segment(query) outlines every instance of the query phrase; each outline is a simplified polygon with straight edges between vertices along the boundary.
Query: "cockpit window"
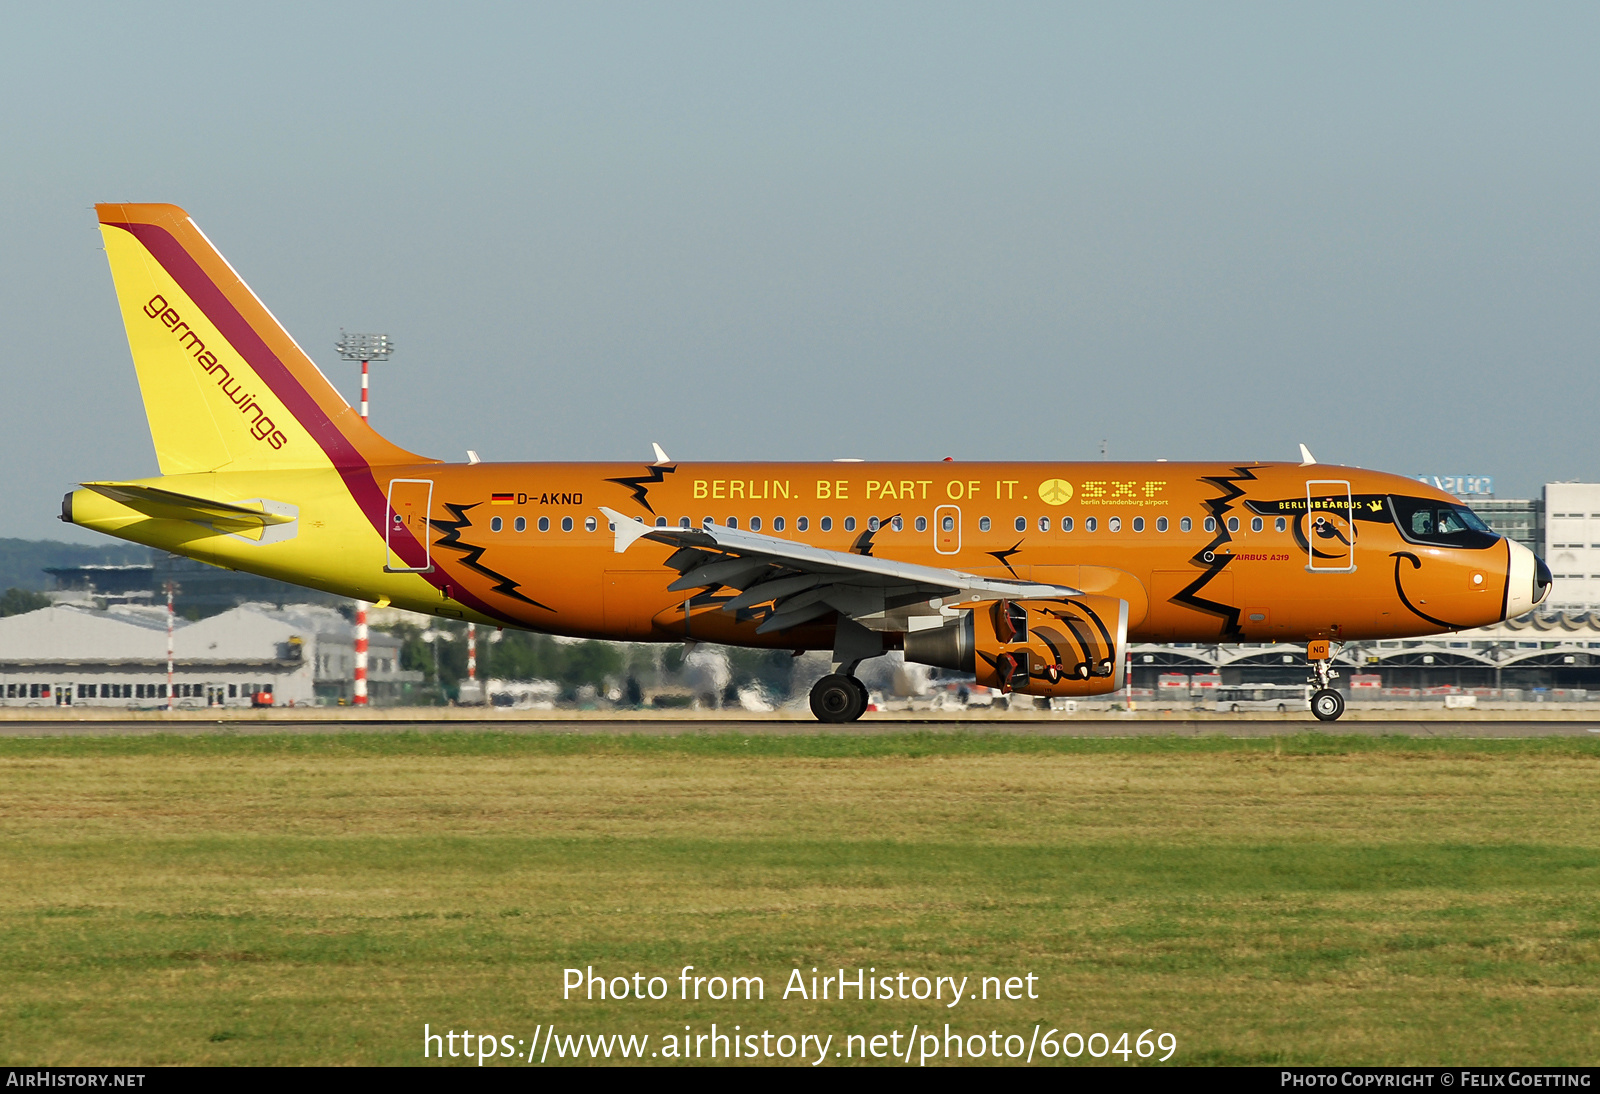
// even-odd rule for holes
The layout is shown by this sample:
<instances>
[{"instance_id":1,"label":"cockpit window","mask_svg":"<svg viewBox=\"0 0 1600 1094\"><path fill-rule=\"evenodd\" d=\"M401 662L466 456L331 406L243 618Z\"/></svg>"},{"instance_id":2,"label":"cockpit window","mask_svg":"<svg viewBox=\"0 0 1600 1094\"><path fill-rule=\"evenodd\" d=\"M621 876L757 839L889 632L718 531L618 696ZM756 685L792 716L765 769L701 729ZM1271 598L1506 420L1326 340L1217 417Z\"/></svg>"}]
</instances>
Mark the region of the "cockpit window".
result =
<instances>
[{"instance_id":1,"label":"cockpit window","mask_svg":"<svg viewBox=\"0 0 1600 1094\"><path fill-rule=\"evenodd\" d=\"M1390 502L1395 511L1396 523L1405 539L1414 543L1473 549L1485 549L1498 542L1499 538L1470 508L1430 499L1390 495Z\"/></svg>"}]
</instances>

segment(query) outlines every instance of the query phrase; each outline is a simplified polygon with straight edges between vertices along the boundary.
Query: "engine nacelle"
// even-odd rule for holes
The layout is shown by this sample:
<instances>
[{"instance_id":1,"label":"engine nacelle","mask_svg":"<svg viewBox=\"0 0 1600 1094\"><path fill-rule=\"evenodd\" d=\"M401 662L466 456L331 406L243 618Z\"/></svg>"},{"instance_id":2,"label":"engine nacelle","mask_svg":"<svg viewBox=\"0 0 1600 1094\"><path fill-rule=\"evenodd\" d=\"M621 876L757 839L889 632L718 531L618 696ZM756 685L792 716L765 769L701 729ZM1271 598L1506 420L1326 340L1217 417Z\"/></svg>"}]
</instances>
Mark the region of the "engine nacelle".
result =
<instances>
[{"instance_id":1,"label":"engine nacelle","mask_svg":"<svg viewBox=\"0 0 1600 1094\"><path fill-rule=\"evenodd\" d=\"M965 611L960 618L940 628L906 633L904 640L905 660L974 674L979 685L1040 696L1080 696L1106 694L1124 687L1129 607L1125 600L1104 596L1086 595L1052 600L1000 601Z\"/></svg>"}]
</instances>

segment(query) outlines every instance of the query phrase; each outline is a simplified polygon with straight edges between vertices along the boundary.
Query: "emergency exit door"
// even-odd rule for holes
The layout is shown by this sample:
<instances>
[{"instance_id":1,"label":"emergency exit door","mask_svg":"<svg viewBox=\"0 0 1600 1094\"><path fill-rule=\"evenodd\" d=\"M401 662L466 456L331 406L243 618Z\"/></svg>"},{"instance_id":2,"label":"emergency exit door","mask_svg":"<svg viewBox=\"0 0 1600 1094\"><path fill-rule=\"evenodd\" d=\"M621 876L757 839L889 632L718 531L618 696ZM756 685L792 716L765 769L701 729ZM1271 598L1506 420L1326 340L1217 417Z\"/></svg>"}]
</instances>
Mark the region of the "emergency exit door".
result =
<instances>
[{"instance_id":1,"label":"emergency exit door","mask_svg":"<svg viewBox=\"0 0 1600 1094\"><path fill-rule=\"evenodd\" d=\"M429 518L433 481L416 479L393 479L389 485L386 539L387 559L385 569L389 572L428 572L432 570L430 552Z\"/></svg>"},{"instance_id":2,"label":"emergency exit door","mask_svg":"<svg viewBox=\"0 0 1600 1094\"><path fill-rule=\"evenodd\" d=\"M934 515L935 545L937 553L946 554L959 554L961 543L961 515L959 507L946 505L937 507Z\"/></svg>"}]
</instances>

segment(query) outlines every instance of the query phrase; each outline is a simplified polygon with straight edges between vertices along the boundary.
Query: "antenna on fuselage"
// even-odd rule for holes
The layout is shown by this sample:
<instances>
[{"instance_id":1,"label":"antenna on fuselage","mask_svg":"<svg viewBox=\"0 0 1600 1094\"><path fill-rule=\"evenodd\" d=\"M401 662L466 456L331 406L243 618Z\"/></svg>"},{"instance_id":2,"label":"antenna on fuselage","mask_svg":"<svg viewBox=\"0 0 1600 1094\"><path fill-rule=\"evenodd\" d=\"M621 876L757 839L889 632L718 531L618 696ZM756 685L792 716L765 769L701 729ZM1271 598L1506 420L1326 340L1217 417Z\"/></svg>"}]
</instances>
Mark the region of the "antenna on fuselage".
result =
<instances>
[{"instance_id":1,"label":"antenna on fuselage","mask_svg":"<svg viewBox=\"0 0 1600 1094\"><path fill-rule=\"evenodd\" d=\"M1299 443L1301 459L1300 467L1309 466L1316 464L1316 460L1308 448L1304 443Z\"/></svg>"}]
</instances>

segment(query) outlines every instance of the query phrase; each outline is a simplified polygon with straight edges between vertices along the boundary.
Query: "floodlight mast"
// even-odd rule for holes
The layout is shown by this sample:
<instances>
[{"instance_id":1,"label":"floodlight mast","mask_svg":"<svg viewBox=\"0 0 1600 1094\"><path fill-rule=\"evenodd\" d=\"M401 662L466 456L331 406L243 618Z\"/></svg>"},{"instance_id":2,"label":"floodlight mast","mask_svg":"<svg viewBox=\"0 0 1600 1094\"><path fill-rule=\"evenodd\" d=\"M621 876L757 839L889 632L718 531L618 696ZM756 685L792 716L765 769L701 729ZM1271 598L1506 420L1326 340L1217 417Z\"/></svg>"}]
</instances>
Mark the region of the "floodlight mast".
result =
<instances>
[{"instance_id":1,"label":"floodlight mast","mask_svg":"<svg viewBox=\"0 0 1600 1094\"><path fill-rule=\"evenodd\" d=\"M361 388L360 415L363 421L367 421L369 413L369 362L387 360L394 350L395 346L387 334L371 333L347 333L342 330L336 348L342 359L348 361L361 361Z\"/></svg>"},{"instance_id":2,"label":"floodlight mast","mask_svg":"<svg viewBox=\"0 0 1600 1094\"><path fill-rule=\"evenodd\" d=\"M388 335L379 333L349 333L342 330L336 348L343 360L361 362L361 384L360 417L365 423L369 416L369 361L387 361L395 347ZM367 601L355 601L356 615L354 649L353 703L362 707L368 705L368 652L369 634Z\"/></svg>"}]
</instances>

